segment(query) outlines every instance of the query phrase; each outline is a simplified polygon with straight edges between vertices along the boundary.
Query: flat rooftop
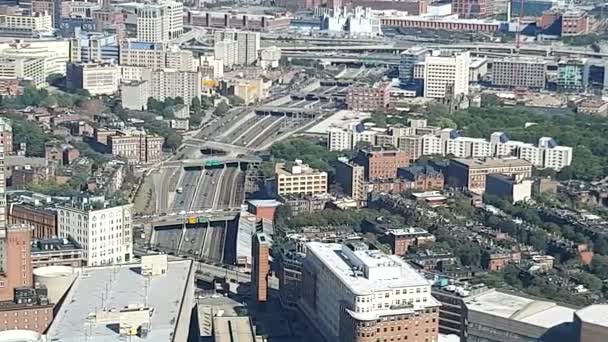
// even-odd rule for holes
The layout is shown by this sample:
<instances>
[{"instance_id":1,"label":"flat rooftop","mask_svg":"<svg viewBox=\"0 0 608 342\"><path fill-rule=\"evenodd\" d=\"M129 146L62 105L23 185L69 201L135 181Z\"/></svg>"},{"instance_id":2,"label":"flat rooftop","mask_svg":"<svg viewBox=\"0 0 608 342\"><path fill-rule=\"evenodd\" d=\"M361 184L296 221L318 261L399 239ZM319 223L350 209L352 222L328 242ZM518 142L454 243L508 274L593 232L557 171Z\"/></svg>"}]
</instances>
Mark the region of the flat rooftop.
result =
<instances>
[{"instance_id":1,"label":"flat rooftop","mask_svg":"<svg viewBox=\"0 0 608 342\"><path fill-rule=\"evenodd\" d=\"M341 110L328 117L322 121L312 127L306 131L307 133L320 134L327 134L327 130L331 127L335 127L346 128L351 124L356 124L360 123L363 119L371 118L371 114L366 112L361 112L349 110Z\"/></svg>"},{"instance_id":2,"label":"flat rooftop","mask_svg":"<svg viewBox=\"0 0 608 342\"><path fill-rule=\"evenodd\" d=\"M582 322L588 323L608 328L608 304L597 304L595 305L591 305L577 311L576 310L576 314Z\"/></svg>"},{"instance_id":3,"label":"flat rooftop","mask_svg":"<svg viewBox=\"0 0 608 342\"><path fill-rule=\"evenodd\" d=\"M245 316L241 317L221 317L216 316L214 319L214 342L231 342L235 341L242 342L255 342L256 340L252 325L251 325L249 317Z\"/></svg>"},{"instance_id":4,"label":"flat rooftop","mask_svg":"<svg viewBox=\"0 0 608 342\"><path fill-rule=\"evenodd\" d=\"M428 234L428 233L425 229L418 227L405 227L407 228L394 229L388 230L387 233L397 236L406 235L415 235Z\"/></svg>"},{"instance_id":5,"label":"flat rooftop","mask_svg":"<svg viewBox=\"0 0 608 342\"><path fill-rule=\"evenodd\" d=\"M557 304L557 303L532 299L498 291L492 290L479 295L468 298L465 301L468 310L498 317L510 319L540 327L548 328L559 325L566 322L572 322L575 309Z\"/></svg>"},{"instance_id":6,"label":"flat rooftop","mask_svg":"<svg viewBox=\"0 0 608 342\"><path fill-rule=\"evenodd\" d=\"M514 158L472 158L470 159L451 159L451 161L464 165L471 169L487 168L510 167L527 166L531 167L532 165L530 162L522 159Z\"/></svg>"},{"instance_id":7,"label":"flat rooftop","mask_svg":"<svg viewBox=\"0 0 608 342\"><path fill-rule=\"evenodd\" d=\"M309 242L306 249L318 257L329 270L333 272L339 279L357 295L368 295L376 292L419 286L429 286L430 282L399 257L394 255L388 255L378 250L351 251L345 246L343 251L343 245L331 243ZM356 275L353 269L359 265L370 270L363 275ZM425 307L430 303L424 303Z\"/></svg>"},{"instance_id":8,"label":"flat rooftop","mask_svg":"<svg viewBox=\"0 0 608 342\"><path fill-rule=\"evenodd\" d=\"M101 308L120 310L130 304L146 304L146 286L147 288L147 306L154 310L151 319L151 328L147 338L143 339L138 336L131 336L129 341L133 342L140 341L172 341L172 337L180 320L179 315L192 270L192 261L188 260L168 261L167 275L150 277L147 287L145 279L140 273L140 264L132 264L85 268L75 281L48 330L47 335L49 341L74 342L88 341L93 342L114 342L120 339L119 334L113 329L113 325L106 322L95 324L91 324L87 318L91 314L101 314Z\"/></svg>"}]
</instances>

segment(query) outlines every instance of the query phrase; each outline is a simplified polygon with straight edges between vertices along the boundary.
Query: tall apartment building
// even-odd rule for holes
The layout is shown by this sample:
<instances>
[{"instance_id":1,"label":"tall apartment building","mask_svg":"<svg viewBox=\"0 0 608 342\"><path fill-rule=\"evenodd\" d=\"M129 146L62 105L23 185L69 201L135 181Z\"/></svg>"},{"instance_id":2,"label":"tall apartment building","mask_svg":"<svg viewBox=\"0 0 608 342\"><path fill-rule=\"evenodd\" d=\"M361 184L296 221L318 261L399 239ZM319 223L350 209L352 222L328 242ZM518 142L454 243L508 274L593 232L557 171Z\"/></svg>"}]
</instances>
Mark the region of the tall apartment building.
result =
<instances>
[{"instance_id":1,"label":"tall apartment building","mask_svg":"<svg viewBox=\"0 0 608 342\"><path fill-rule=\"evenodd\" d=\"M484 157L489 157L493 156L493 153L490 142L484 139L479 138L461 137L455 137L457 138L447 140L445 154L452 155L457 158L464 158L471 157L475 158Z\"/></svg>"},{"instance_id":2,"label":"tall apartment building","mask_svg":"<svg viewBox=\"0 0 608 342\"><path fill-rule=\"evenodd\" d=\"M469 92L469 72L470 56L468 52L451 52L438 50L433 52L431 56L426 56L424 63L424 97L431 98L438 98L443 99L447 96L451 97L461 95L467 95Z\"/></svg>"},{"instance_id":3,"label":"tall apartment building","mask_svg":"<svg viewBox=\"0 0 608 342\"><path fill-rule=\"evenodd\" d=\"M440 305L431 295L431 284L398 256L385 254L379 251L363 250L354 251L343 245L312 242L306 245L306 257L303 262L300 307L326 340L345 342L384 341L426 341L433 342L438 340L438 309Z\"/></svg>"},{"instance_id":4,"label":"tall apartment building","mask_svg":"<svg viewBox=\"0 0 608 342\"><path fill-rule=\"evenodd\" d=\"M519 179L532 177L532 164L525 160L513 158L495 159L497 158L483 158L481 159L451 159L448 168L448 184L455 187L462 187L466 188L470 191L481 194L485 191L486 185L486 175L495 173L509 176L513 176Z\"/></svg>"},{"instance_id":5,"label":"tall apartment building","mask_svg":"<svg viewBox=\"0 0 608 342\"><path fill-rule=\"evenodd\" d=\"M541 59L523 58L507 58L492 61L492 85L504 87L521 87L537 89L544 89L546 85L546 70L547 66L545 61Z\"/></svg>"},{"instance_id":6,"label":"tall apartment building","mask_svg":"<svg viewBox=\"0 0 608 342\"><path fill-rule=\"evenodd\" d=\"M13 135L11 123L8 119L0 117L0 146L2 146L4 154L11 154L13 151Z\"/></svg>"},{"instance_id":7,"label":"tall apartment building","mask_svg":"<svg viewBox=\"0 0 608 342\"><path fill-rule=\"evenodd\" d=\"M0 144L0 233L6 229L7 223L7 219L6 215L7 211L6 194L6 188L5 161L4 163L5 157L10 151L7 150L8 143L6 141L2 144ZM2 125L0 125L2 135L6 137L5 140L9 136L11 137L11 141L10 146L12 146L12 127L8 125L4 118L2 119ZM0 241L0 257L4 260L6 259L3 253L2 243Z\"/></svg>"},{"instance_id":8,"label":"tall apartment building","mask_svg":"<svg viewBox=\"0 0 608 342\"><path fill-rule=\"evenodd\" d=\"M405 167L409 165L409 156L403 151L393 148L376 148L378 149L366 150L360 150L355 158L356 163L363 166L365 169L365 176L366 180L371 181L391 179L395 179L397 176L397 170L402 167Z\"/></svg>"},{"instance_id":9,"label":"tall apartment building","mask_svg":"<svg viewBox=\"0 0 608 342\"><path fill-rule=\"evenodd\" d=\"M220 42L226 40L236 41L237 56L236 57L237 61L236 64L243 65L249 65L254 63L258 59L258 55L260 48L260 32L241 31L229 30L223 31L219 30L216 31L214 36L215 42Z\"/></svg>"},{"instance_id":10,"label":"tall apartment building","mask_svg":"<svg viewBox=\"0 0 608 342\"><path fill-rule=\"evenodd\" d=\"M149 135L141 131L119 131L115 135L108 136L108 146L113 156L116 157L124 158L131 163L150 163L158 161L162 159L162 146L164 143L164 137Z\"/></svg>"},{"instance_id":11,"label":"tall apartment building","mask_svg":"<svg viewBox=\"0 0 608 342\"><path fill-rule=\"evenodd\" d=\"M278 195L301 194L310 195L327 193L328 181L328 177L326 172L317 170L310 167L306 164L303 164L301 160L296 160L291 166L284 163L277 163L275 167L275 190Z\"/></svg>"},{"instance_id":12,"label":"tall apartment building","mask_svg":"<svg viewBox=\"0 0 608 342\"><path fill-rule=\"evenodd\" d=\"M515 141L509 140L505 133L501 132L493 132L489 141L493 145L494 155L498 157L505 156L514 156L528 161L537 168L548 168L560 171L564 167L571 165L573 156L573 151L572 147L562 146L558 145L554 139L549 137L541 137L538 142L537 146L519 141Z\"/></svg>"},{"instance_id":13,"label":"tall apartment building","mask_svg":"<svg viewBox=\"0 0 608 342\"><path fill-rule=\"evenodd\" d=\"M196 97L200 97L202 88L201 72L187 71L180 71L173 69L164 69L162 70L155 70L151 72L150 79L145 79L150 81L150 96L157 100L162 101L169 97L173 98L178 97L182 97L185 103L191 103L192 99Z\"/></svg>"},{"instance_id":14,"label":"tall apartment building","mask_svg":"<svg viewBox=\"0 0 608 342\"><path fill-rule=\"evenodd\" d=\"M192 51L182 50L177 46L164 43L155 43L139 42L130 40L126 40L121 43L119 58L120 66L146 67L153 70L169 68L181 71L196 71L196 65Z\"/></svg>"},{"instance_id":15,"label":"tall apartment building","mask_svg":"<svg viewBox=\"0 0 608 342\"><path fill-rule=\"evenodd\" d=\"M121 67L115 64L93 63L68 63L67 70L66 81L68 89L86 89L92 96L103 95L111 95L118 91L120 76L121 78Z\"/></svg>"},{"instance_id":16,"label":"tall apartment building","mask_svg":"<svg viewBox=\"0 0 608 342\"><path fill-rule=\"evenodd\" d=\"M420 62L424 62L426 56L430 54L431 50L425 47L414 47L402 52L400 56L399 73L399 78L401 86L406 86L415 83L414 71L415 65Z\"/></svg>"},{"instance_id":17,"label":"tall apartment building","mask_svg":"<svg viewBox=\"0 0 608 342\"><path fill-rule=\"evenodd\" d=\"M214 41L214 55L215 59L221 60L226 67L231 67L238 64L238 45L236 41L229 39L223 39L225 40Z\"/></svg>"},{"instance_id":18,"label":"tall apartment building","mask_svg":"<svg viewBox=\"0 0 608 342\"><path fill-rule=\"evenodd\" d=\"M121 91L122 107L126 109L135 110L147 110L147 101L151 95L150 88L150 81L132 81L128 82L122 83L120 87Z\"/></svg>"},{"instance_id":19,"label":"tall apartment building","mask_svg":"<svg viewBox=\"0 0 608 342\"><path fill-rule=\"evenodd\" d=\"M33 284L33 279L31 259L30 253L31 249L30 243L31 239L32 228L26 224L18 225L9 225L4 228L2 237L3 255L2 269L3 273L0 276L0 300L13 300L14 288L25 287L31 287Z\"/></svg>"},{"instance_id":20,"label":"tall apartment building","mask_svg":"<svg viewBox=\"0 0 608 342\"><path fill-rule=\"evenodd\" d=\"M391 84L388 82L378 82L372 86L364 85L355 85L350 87L346 96L346 103L349 109L359 111L374 111L386 109L388 107L390 100L390 94Z\"/></svg>"},{"instance_id":21,"label":"tall apartment building","mask_svg":"<svg viewBox=\"0 0 608 342\"><path fill-rule=\"evenodd\" d=\"M366 200L365 175L365 167L350 162L347 158L339 158L336 167L335 177L336 183L340 184L345 194L360 204Z\"/></svg>"},{"instance_id":22,"label":"tall apartment building","mask_svg":"<svg viewBox=\"0 0 608 342\"><path fill-rule=\"evenodd\" d=\"M93 266L126 263L132 261L132 204L123 205L99 209L95 209L93 204L83 203L76 207L61 207L57 208L58 216L58 232L60 237L71 237L80 244L83 250L83 256L88 266Z\"/></svg>"},{"instance_id":23,"label":"tall apartment building","mask_svg":"<svg viewBox=\"0 0 608 342\"><path fill-rule=\"evenodd\" d=\"M252 285L254 292L255 300L259 303L263 303L267 301L268 297L268 280L270 269L269 259L270 251L270 241L268 236L262 232L255 232L252 238L252 271L251 271L253 282L252 280Z\"/></svg>"},{"instance_id":24,"label":"tall apartment building","mask_svg":"<svg viewBox=\"0 0 608 342\"><path fill-rule=\"evenodd\" d=\"M165 42L178 38L183 34L183 4L175 1L165 1L154 4L152 3L129 3L124 6L129 7L135 7L127 10L134 10L137 17L137 40L143 42L148 42L152 43Z\"/></svg>"}]
</instances>

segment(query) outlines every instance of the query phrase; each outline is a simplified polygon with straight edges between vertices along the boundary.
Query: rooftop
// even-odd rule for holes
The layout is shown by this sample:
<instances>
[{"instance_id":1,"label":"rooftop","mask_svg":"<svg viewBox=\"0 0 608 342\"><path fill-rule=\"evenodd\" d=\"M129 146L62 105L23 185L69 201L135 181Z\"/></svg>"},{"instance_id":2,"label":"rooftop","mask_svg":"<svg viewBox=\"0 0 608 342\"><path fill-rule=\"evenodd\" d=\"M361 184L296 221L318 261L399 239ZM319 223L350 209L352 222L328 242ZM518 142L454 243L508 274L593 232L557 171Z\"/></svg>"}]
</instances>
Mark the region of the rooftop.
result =
<instances>
[{"instance_id":1,"label":"rooftop","mask_svg":"<svg viewBox=\"0 0 608 342\"><path fill-rule=\"evenodd\" d=\"M576 314L583 322L601 326L608 328L608 304L597 304L595 305L591 305L577 311L576 310Z\"/></svg>"},{"instance_id":2,"label":"rooftop","mask_svg":"<svg viewBox=\"0 0 608 342\"><path fill-rule=\"evenodd\" d=\"M248 200L247 202L253 206L256 207L277 207L281 205L282 203L274 199L258 200L253 199L255 200Z\"/></svg>"},{"instance_id":3,"label":"rooftop","mask_svg":"<svg viewBox=\"0 0 608 342\"><path fill-rule=\"evenodd\" d=\"M378 250L370 250L352 251L347 247L340 244L330 243L311 242L306 245L309 252L317 256L326 267L330 270L354 293L358 295L367 295L375 292L417 286L429 286L430 284L425 278L399 257L394 255L388 255ZM361 274L355 271L362 269Z\"/></svg>"},{"instance_id":4,"label":"rooftop","mask_svg":"<svg viewBox=\"0 0 608 342\"><path fill-rule=\"evenodd\" d=\"M78 341L105 342L113 342L119 340L119 334L113 329L113 325L106 322L95 324L88 317L102 314L102 308L119 310L129 305L136 304L145 304L153 310L150 322L151 328L146 339L131 335L130 341L171 341L179 322L181 324L179 315L192 270L192 262L188 260L169 261L167 268L167 274L163 276L148 277L148 285L145 277L140 274L140 265L132 264L90 268L85 268L74 282L47 333L49 341L74 342Z\"/></svg>"},{"instance_id":5,"label":"rooftop","mask_svg":"<svg viewBox=\"0 0 608 342\"><path fill-rule=\"evenodd\" d=\"M417 235L428 234L428 233L425 229L418 227L409 227L405 228L388 230L387 233L389 234L398 236L403 235L412 235L416 234Z\"/></svg>"},{"instance_id":6,"label":"rooftop","mask_svg":"<svg viewBox=\"0 0 608 342\"><path fill-rule=\"evenodd\" d=\"M451 159L451 161L461 164L473 169L477 168L508 167L527 166L531 167L531 163L525 160L516 158L474 158L470 159Z\"/></svg>"},{"instance_id":7,"label":"rooftop","mask_svg":"<svg viewBox=\"0 0 608 342\"><path fill-rule=\"evenodd\" d=\"M214 342L230 342L234 341L245 342L255 342L256 340L249 316L233 317L226 317L216 316L214 319Z\"/></svg>"},{"instance_id":8,"label":"rooftop","mask_svg":"<svg viewBox=\"0 0 608 342\"><path fill-rule=\"evenodd\" d=\"M563 323L572 321L575 309L557 304L557 303L532 299L498 291L493 290L466 299L465 303L469 311L479 312L498 317L510 319L540 327L549 328L559 325Z\"/></svg>"},{"instance_id":9,"label":"rooftop","mask_svg":"<svg viewBox=\"0 0 608 342\"><path fill-rule=\"evenodd\" d=\"M57 239L36 240L32 241L31 246L31 252L33 253L53 251L59 250L63 250L82 249L75 241L66 239L56 238Z\"/></svg>"}]
</instances>

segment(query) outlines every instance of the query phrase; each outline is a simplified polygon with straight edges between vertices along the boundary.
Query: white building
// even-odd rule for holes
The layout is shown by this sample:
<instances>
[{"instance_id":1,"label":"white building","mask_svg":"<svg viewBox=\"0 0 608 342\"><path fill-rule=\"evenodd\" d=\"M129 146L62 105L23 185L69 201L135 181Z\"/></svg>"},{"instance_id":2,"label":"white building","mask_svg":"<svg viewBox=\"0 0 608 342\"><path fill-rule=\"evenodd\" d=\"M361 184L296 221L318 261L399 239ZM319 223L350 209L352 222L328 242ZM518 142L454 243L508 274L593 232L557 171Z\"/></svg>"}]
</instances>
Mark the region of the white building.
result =
<instances>
[{"instance_id":1,"label":"white building","mask_svg":"<svg viewBox=\"0 0 608 342\"><path fill-rule=\"evenodd\" d=\"M573 150L571 147L561 146L555 146L548 148L543 148L544 155L543 166L544 168L548 168L556 170L560 170L564 167L571 165L573 156Z\"/></svg>"},{"instance_id":2,"label":"white building","mask_svg":"<svg viewBox=\"0 0 608 342\"><path fill-rule=\"evenodd\" d=\"M17 32L30 31L31 33L44 34L50 34L53 30L51 14L43 13L37 13L33 15L0 15L0 31L5 32Z\"/></svg>"},{"instance_id":3,"label":"white building","mask_svg":"<svg viewBox=\"0 0 608 342\"><path fill-rule=\"evenodd\" d=\"M238 62L237 42L233 40L229 39L225 39L218 41L216 40L214 44L214 55L215 59L222 60L224 66L230 68L237 64Z\"/></svg>"},{"instance_id":4,"label":"white building","mask_svg":"<svg viewBox=\"0 0 608 342\"><path fill-rule=\"evenodd\" d=\"M279 67L279 63L281 58L281 49L275 46L271 46L260 51L260 66L263 68L275 68Z\"/></svg>"},{"instance_id":5,"label":"white building","mask_svg":"<svg viewBox=\"0 0 608 342\"><path fill-rule=\"evenodd\" d=\"M432 54L425 57L424 64L424 97L431 98L438 98L442 99L451 94L452 96L461 95L467 95L469 92L469 71L470 57L468 52L451 52L440 50L434 50Z\"/></svg>"},{"instance_id":6,"label":"white building","mask_svg":"<svg viewBox=\"0 0 608 342\"><path fill-rule=\"evenodd\" d=\"M328 135L328 147L330 151L341 151L352 150L353 145L352 142L352 130L349 128L332 126L327 129Z\"/></svg>"},{"instance_id":7,"label":"white building","mask_svg":"<svg viewBox=\"0 0 608 342\"><path fill-rule=\"evenodd\" d=\"M122 41L119 56L120 66L132 66L145 67L153 69L159 69L170 68L182 71L196 71L198 63L194 58L192 51L184 50L175 45L170 45L163 43L156 43L138 42L130 40Z\"/></svg>"},{"instance_id":8,"label":"white building","mask_svg":"<svg viewBox=\"0 0 608 342\"><path fill-rule=\"evenodd\" d=\"M120 5L129 11L133 11L137 17L137 40L143 42L157 43L161 42L165 43L179 37L183 34L183 4L175 1L163 1L158 3L129 3Z\"/></svg>"},{"instance_id":9,"label":"white building","mask_svg":"<svg viewBox=\"0 0 608 342\"><path fill-rule=\"evenodd\" d=\"M254 63L258 58L260 47L260 33L258 32L227 30L217 30L214 35L214 39L215 43L227 40L231 40L236 42L236 60L235 64L244 65L249 65ZM227 53L221 52L224 54L232 54L229 49ZM229 45L230 50L233 47ZM217 54L215 58L219 58ZM225 60L225 65L228 65Z\"/></svg>"},{"instance_id":10,"label":"white building","mask_svg":"<svg viewBox=\"0 0 608 342\"><path fill-rule=\"evenodd\" d=\"M422 155L445 155L445 150L444 141L439 136L430 134L426 134L421 137L422 141Z\"/></svg>"},{"instance_id":11,"label":"white building","mask_svg":"<svg viewBox=\"0 0 608 342\"><path fill-rule=\"evenodd\" d=\"M150 96L160 101L164 101L168 97L174 98L177 97L181 97L184 101L184 103L191 103L192 99L201 95L202 83L200 72L186 71L179 71L174 69L152 70L149 78L143 78L146 80L150 81Z\"/></svg>"},{"instance_id":12,"label":"white building","mask_svg":"<svg viewBox=\"0 0 608 342\"><path fill-rule=\"evenodd\" d=\"M45 70L45 61L41 58L33 58L23 57L21 58L0 58L0 78L11 78L27 80L31 81L36 86L46 85Z\"/></svg>"},{"instance_id":13,"label":"white building","mask_svg":"<svg viewBox=\"0 0 608 342\"><path fill-rule=\"evenodd\" d=\"M83 257L89 266L126 263L132 261L132 204L128 204L102 209L67 207L59 207L57 213L58 235L62 237L70 236L82 245Z\"/></svg>"},{"instance_id":14,"label":"white building","mask_svg":"<svg viewBox=\"0 0 608 342\"><path fill-rule=\"evenodd\" d=\"M0 43L0 58L40 58L44 59L44 79L52 74L57 74L66 75L66 65L70 59L70 40L54 40L38 39L36 40L18 40L10 42L6 42Z\"/></svg>"},{"instance_id":15,"label":"white building","mask_svg":"<svg viewBox=\"0 0 608 342\"><path fill-rule=\"evenodd\" d=\"M219 58L215 58L215 56L200 56L200 68L203 79L207 79L218 80L222 78L224 74L224 61Z\"/></svg>"},{"instance_id":16,"label":"white building","mask_svg":"<svg viewBox=\"0 0 608 342\"><path fill-rule=\"evenodd\" d=\"M409 332L398 332L396 328L384 331L383 322L390 322L396 326L395 319L416 320L437 324L437 313L440 303L431 296L431 282L427 280L406 262L396 255L387 255L377 250L365 250L353 251L344 245L328 243L312 242L306 244L306 256L302 273L302 288L300 307L327 341L352 341L353 326L371 327L376 337L400 336ZM430 326L427 332L436 337L424 336L424 328L419 337L421 341L436 341L437 331L432 332ZM401 325L406 326L412 323L417 327L424 323L404 321ZM418 340L410 336L412 341Z\"/></svg>"},{"instance_id":17,"label":"white building","mask_svg":"<svg viewBox=\"0 0 608 342\"><path fill-rule=\"evenodd\" d=\"M86 89L92 96L105 95L110 95L118 91L121 75L121 70L120 66L114 64L94 63L69 63L68 66L66 80L68 89Z\"/></svg>"},{"instance_id":18,"label":"white building","mask_svg":"<svg viewBox=\"0 0 608 342\"><path fill-rule=\"evenodd\" d=\"M131 81L120 84L121 93L122 107L126 109L135 110L147 110L147 102L150 95L150 81Z\"/></svg>"},{"instance_id":19,"label":"white building","mask_svg":"<svg viewBox=\"0 0 608 342\"><path fill-rule=\"evenodd\" d=\"M560 171L563 167L571 165L573 156L573 148L565 146L559 146L553 138L547 137L541 137L538 142L538 146L532 144L509 140L506 134L502 132L496 132L491 134L491 142L494 147L496 156L514 156L528 161L538 168L549 168Z\"/></svg>"},{"instance_id":20,"label":"white building","mask_svg":"<svg viewBox=\"0 0 608 342\"><path fill-rule=\"evenodd\" d=\"M321 30L330 32L331 33L346 33L350 35L361 36L376 36L382 34L380 19L374 16L370 8L355 7L352 13L348 12L346 8L345 9L335 8L332 14L325 14L321 20Z\"/></svg>"},{"instance_id":21,"label":"white building","mask_svg":"<svg viewBox=\"0 0 608 342\"><path fill-rule=\"evenodd\" d=\"M484 139L478 138L460 137L455 138L447 140L445 154L449 154L453 155L458 158L467 158L471 157L475 158L484 157L489 157L493 155L493 153L490 142Z\"/></svg>"}]
</instances>

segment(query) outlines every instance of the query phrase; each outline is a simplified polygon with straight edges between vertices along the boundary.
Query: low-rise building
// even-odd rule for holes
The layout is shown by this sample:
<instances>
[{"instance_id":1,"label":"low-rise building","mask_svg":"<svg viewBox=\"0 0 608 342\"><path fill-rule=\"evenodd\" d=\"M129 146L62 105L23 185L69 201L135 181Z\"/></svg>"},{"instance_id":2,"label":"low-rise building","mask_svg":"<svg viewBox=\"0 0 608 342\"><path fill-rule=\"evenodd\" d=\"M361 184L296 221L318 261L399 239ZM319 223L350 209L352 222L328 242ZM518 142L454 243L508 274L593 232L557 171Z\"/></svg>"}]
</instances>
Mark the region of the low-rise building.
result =
<instances>
[{"instance_id":1,"label":"low-rise building","mask_svg":"<svg viewBox=\"0 0 608 342\"><path fill-rule=\"evenodd\" d=\"M390 100L390 93L391 85L387 82L379 82L372 86L364 85L354 85L349 88L346 98L346 103L349 109L360 111L379 111L387 108Z\"/></svg>"},{"instance_id":2,"label":"low-rise building","mask_svg":"<svg viewBox=\"0 0 608 342\"><path fill-rule=\"evenodd\" d=\"M310 195L327 193L328 177L326 172L317 170L310 167L306 164L303 164L301 160L295 160L294 164L277 163L275 167L275 190L278 195L301 194Z\"/></svg>"},{"instance_id":3,"label":"low-rise building","mask_svg":"<svg viewBox=\"0 0 608 342\"><path fill-rule=\"evenodd\" d=\"M78 243L71 239L63 238L55 238L51 239L38 240L32 241L31 248L32 269L49 266L67 266L77 268L84 266L83 250Z\"/></svg>"},{"instance_id":4,"label":"low-rise building","mask_svg":"<svg viewBox=\"0 0 608 342\"><path fill-rule=\"evenodd\" d=\"M423 228L415 227L407 227L409 228L396 229L392 229L387 232L391 246L392 253L396 255L404 255L408 253L410 246L422 246L431 243L435 241L435 237Z\"/></svg>"},{"instance_id":5,"label":"low-rise building","mask_svg":"<svg viewBox=\"0 0 608 342\"><path fill-rule=\"evenodd\" d=\"M513 158L484 158L482 159L451 159L448 168L448 182L451 186L467 188L470 191L477 193L483 193L486 188L486 178L488 174L501 174L523 178L527 178L531 177L532 171L532 167L531 163L525 160Z\"/></svg>"},{"instance_id":6,"label":"low-rise building","mask_svg":"<svg viewBox=\"0 0 608 342\"><path fill-rule=\"evenodd\" d=\"M0 327L0 331L15 330L27 330L34 331L41 334L45 332L53 320L53 311L54 303L49 303L46 293L47 288L33 288L24 287L20 288L16 288L14 292L14 300L0 301Z\"/></svg>"},{"instance_id":7,"label":"low-rise building","mask_svg":"<svg viewBox=\"0 0 608 342\"><path fill-rule=\"evenodd\" d=\"M161 160L162 156L162 147L164 143L164 138L159 136L149 135L142 131L136 130L119 131L115 134L108 137L108 146L113 156L124 158L131 163L149 163Z\"/></svg>"},{"instance_id":8,"label":"low-rise building","mask_svg":"<svg viewBox=\"0 0 608 342\"><path fill-rule=\"evenodd\" d=\"M408 188L415 191L426 191L442 189L444 186L444 174L429 165L423 165L421 166L415 165L413 166L398 169L398 177L409 183Z\"/></svg>"},{"instance_id":9,"label":"low-rise building","mask_svg":"<svg viewBox=\"0 0 608 342\"><path fill-rule=\"evenodd\" d=\"M608 116L608 102L601 99L586 98L580 102L577 106L577 113L598 116Z\"/></svg>"},{"instance_id":10,"label":"low-rise building","mask_svg":"<svg viewBox=\"0 0 608 342\"><path fill-rule=\"evenodd\" d=\"M92 63L68 63L67 70L66 80L68 89L78 89L87 90L92 96L103 95L110 95L118 91L121 70L120 66L114 64Z\"/></svg>"},{"instance_id":11,"label":"low-rise building","mask_svg":"<svg viewBox=\"0 0 608 342\"><path fill-rule=\"evenodd\" d=\"M485 193L490 194L509 201L513 203L530 200L532 191L532 180L526 179L522 179L519 177L508 176L503 174L487 174L486 180Z\"/></svg>"},{"instance_id":12,"label":"low-rise building","mask_svg":"<svg viewBox=\"0 0 608 342\"><path fill-rule=\"evenodd\" d=\"M32 238L37 239L48 239L57 236L58 232L57 227L57 215L56 211L40 206L35 206L22 203L10 203L8 210L8 222L11 224L24 224L33 227Z\"/></svg>"},{"instance_id":13,"label":"low-rise building","mask_svg":"<svg viewBox=\"0 0 608 342\"><path fill-rule=\"evenodd\" d=\"M0 76L1 78L31 81L34 86L41 86L46 84L46 79L44 74L45 66L45 62L43 58L24 57L18 58L4 57L6 58L0 58Z\"/></svg>"}]
</instances>

